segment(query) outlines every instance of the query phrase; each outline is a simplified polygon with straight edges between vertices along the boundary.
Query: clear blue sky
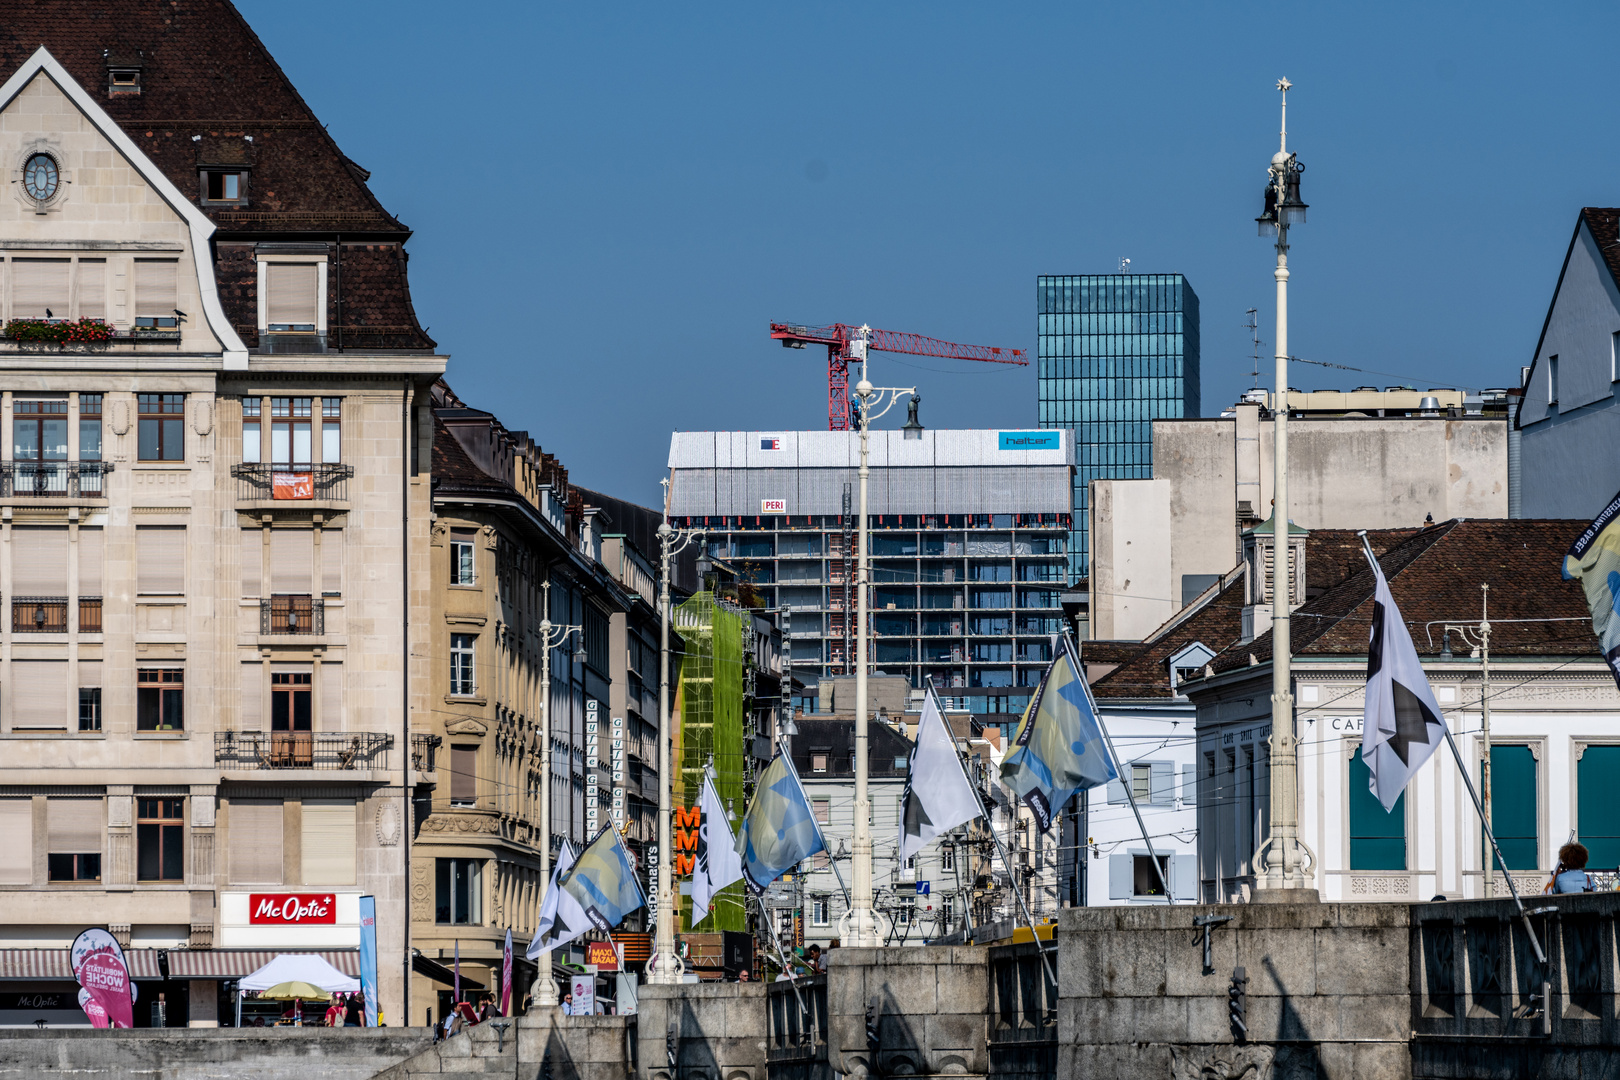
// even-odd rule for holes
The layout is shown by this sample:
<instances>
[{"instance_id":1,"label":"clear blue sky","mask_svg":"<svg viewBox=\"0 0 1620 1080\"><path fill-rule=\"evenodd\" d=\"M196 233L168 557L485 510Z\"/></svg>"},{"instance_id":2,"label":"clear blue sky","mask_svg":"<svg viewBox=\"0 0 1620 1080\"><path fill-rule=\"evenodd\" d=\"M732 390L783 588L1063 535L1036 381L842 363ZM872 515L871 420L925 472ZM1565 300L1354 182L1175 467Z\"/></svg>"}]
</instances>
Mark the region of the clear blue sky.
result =
<instances>
[{"instance_id":1,"label":"clear blue sky","mask_svg":"<svg viewBox=\"0 0 1620 1080\"><path fill-rule=\"evenodd\" d=\"M1305 163L1310 223L1294 233L1290 351L1304 357L1399 373L1398 378L1298 367L1291 382L1304 389L1376 384L1512 386L1531 355L1579 206L1620 204L1620 145L1611 113L1620 10L1611 5L1442 4L1356 5L1030 4L453 4L392 0L240 0L244 14L387 206L413 228L411 275L417 312L451 358L449 378L460 394L561 456L575 481L648 503L657 500L671 429L793 429L825 426L824 352L784 350L767 338L768 321L855 322L964 342L1034 349L1036 274L1111 272L1127 256L1135 272L1185 272L1203 302L1203 411L1215 413L1251 383L1245 308L1259 307L1263 338L1272 338L1272 250L1253 225L1277 131L1276 77L1290 77L1290 143ZM875 381L919 385L930 427L1034 426L1035 370L875 355Z\"/></svg>"}]
</instances>

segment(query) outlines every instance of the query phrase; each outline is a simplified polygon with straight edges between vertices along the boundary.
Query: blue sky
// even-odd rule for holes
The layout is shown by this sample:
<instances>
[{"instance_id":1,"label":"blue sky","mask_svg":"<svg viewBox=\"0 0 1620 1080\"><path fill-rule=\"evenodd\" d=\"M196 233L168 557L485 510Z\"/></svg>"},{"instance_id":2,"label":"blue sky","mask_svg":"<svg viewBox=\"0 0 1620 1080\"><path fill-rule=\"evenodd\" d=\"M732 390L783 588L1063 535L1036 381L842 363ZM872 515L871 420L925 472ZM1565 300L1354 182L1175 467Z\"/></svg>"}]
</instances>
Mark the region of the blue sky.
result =
<instances>
[{"instance_id":1,"label":"blue sky","mask_svg":"<svg viewBox=\"0 0 1620 1080\"><path fill-rule=\"evenodd\" d=\"M1294 355L1399 374L1399 378L1296 366L1295 387L1345 389L1358 384L1511 386L1532 352L1579 206L1620 204L1611 78L1620 17L1613 5L778 4L434 4L405 0L239 0L243 13L389 209L413 228L411 278L418 315L451 358L449 378L459 393L560 456L574 481L650 504L657 500L671 430L821 428L825 423L825 353L784 350L766 336L769 321L846 322L1034 351L1036 274L1112 272L1124 256L1136 272L1185 272L1202 300L1204 413L1216 412L1252 383L1244 309L1259 307L1263 339L1271 340L1273 251L1253 226L1278 128L1276 77L1290 78L1290 143L1305 164L1310 223L1293 234L1290 345ZM919 385L929 427L1034 426L1035 370L874 354L876 382Z\"/></svg>"}]
</instances>

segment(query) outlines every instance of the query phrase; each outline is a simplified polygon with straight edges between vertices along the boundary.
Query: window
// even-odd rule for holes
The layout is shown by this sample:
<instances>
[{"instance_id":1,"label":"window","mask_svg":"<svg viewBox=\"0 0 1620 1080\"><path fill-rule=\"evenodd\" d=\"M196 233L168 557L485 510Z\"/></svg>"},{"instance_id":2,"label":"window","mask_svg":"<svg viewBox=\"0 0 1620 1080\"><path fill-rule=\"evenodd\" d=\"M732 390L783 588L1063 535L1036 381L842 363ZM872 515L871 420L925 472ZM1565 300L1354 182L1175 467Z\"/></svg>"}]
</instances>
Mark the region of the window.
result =
<instances>
[{"instance_id":1,"label":"window","mask_svg":"<svg viewBox=\"0 0 1620 1080\"><path fill-rule=\"evenodd\" d=\"M302 883L307 886L353 885L356 881L357 814L355 800L305 798L302 803L301 840Z\"/></svg>"},{"instance_id":2,"label":"window","mask_svg":"<svg viewBox=\"0 0 1620 1080\"><path fill-rule=\"evenodd\" d=\"M84 461L100 461L103 455L102 442L103 395L99 393L79 393L79 460Z\"/></svg>"},{"instance_id":3,"label":"window","mask_svg":"<svg viewBox=\"0 0 1620 1080\"><path fill-rule=\"evenodd\" d=\"M1620 865L1620 803L1613 795L1620 787L1620 746L1587 745L1577 748L1577 839L1590 850L1589 867L1610 869Z\"/></svg>"},{"instance_id":4,"label":"window","mask_svg":"<svg viewBox=\"0 0 1620 1080\"><path fill-rule=\"evenodd\" d=\"M138 879L142 881L170 881L179 882L184 880L184 798L162 798L138 797L137 840Z\"/></svg>"},{"instance_id":5,"label":"window","mask_svg":"<svg viewBox=\"0 0 1620 1080\"><path fill-rule=\"evenodd\" d=\"M941 869L945 871L955 871L955 845L950 843L942 845L940 855Z\"/></svg>"},{"instance_id":6,"label":"window","mask_svg":"<svg viewBox=\"0 0 1620 1080\"><path fill-rule=\"evenodd\" d=\"M67 460L68 404L66 398L31 399L14 398L14 460L19 462L62 461Z\"/></svg>"},{"instance_id":7,"label":"window","mask_svg":"<svg viewBox=\"0 0 1620 1080\"><path fill-rule=\"evenodd\" d=\"M98 732L102 730L101 700L101 687L80 687L78 696L79 708L78 729L82 732Z\"/></svg>"},{"instance_id":8,"label":"window","mask_svg":"<svg viewBox=\"0 0 1620 1080\"><path fill-rule=\"evenodd\" d=\"M600 670L606 670L609 652L609 621L607 616L592 604L586 603L583 610L581 637L581 644L584 654L583 661L592 663Z\"/></svg>"},{"instance_id":9,"label":"window","mask_svg":"<svg viewBox=\"0 0 1620 1080\"><path fill-rule=\"evenodd\" d=\"M185 593L186 528L182 526L136 526L137 586L138 593L176 595Z\"/></svg>"},{"instance_id":10,"label":"window","mask_svg":"<svg viewBox=\"0 0 1620 1080\"><path fill-rule=\"evenodd\" d=\"M812 899L812 925L819 926L825 926L830 925L830 898L826 895L814 895Z\"/></svg>"},{"instance_id":11,"label":"window","mask_svg":"<svg viewBox=\"0 0 1620 1080\"><path fill-rule=\"evenodd\" d=\"M135 264L135 311L134 325L136 330L157 331L178 331L180 314L177 308L177 261L136 259Z\"/></svg>"},{"instance_id":12,"label":"window","mask_svg":"<svg viewBox=\"0 0 1620 1080\"><path fill-rule=\"evenodd\" d=\"M138 394L138 455L140 461L184 461L184 394Z\"/></svg>"},{"instance_id":13,"label":"window","mask_svg":"<svg viewBox=\"0 0 1620 1080\"><path fill-rule=\"evenodd\" d=\"M271 461L275 464L287 464L306 465L311 462L311 426L313 397L272 397L271 402Z\"/></svg>"},{"instance_id":14,"label":"window","mask_svg":"<svg viewBox=\"0 0 1620 1080\"><path fill-rule=\"evenodd\" d=\"M264 304L266 330L275 333L315 333L318 323L320 267L315 263L265 263L264 268L265 297Z\"/></svg>"},{"instance_id":15,"label":"window","mask_svg":"<svg viewBox=\"0 0 1620 1080\"><path fill-rule=\"evenodd\" d=\"M282 884L284 879L283 853L286 824L283 799L251 799L232 798L228 810L229 841L228 848L228 875L230 884Z\"/></svg>"},{"instance_id":16,"label":"window","mask_svg":"<svg viewBox=\"0 0 1620 1080\"><path fill-rule=\"evenodd\" d=\"M1406 824L1404 793L1398 798L1392 810L1388 812L1369 789L1370 770L1358 750L1351 754L1348 773L1350 832L1350 869L1355 870L1407 870L1405 830Z\"/></svg>"},{"instance_id":17,"label":"window","mask_svg":"<svg viewBox=\"0 0 1620 1080\"><path fill-rule=\"evenodd\" d=\"M184 731L184 669L162 668L138 668L137 731Z\"/></svg>"},{"instance_id":18,"label":"window","mask_svg":"<svg viewBox=\"0 0 1620 1080\"><path fill-rule=\"evenodd\" d=\"M451 781L450 800L452 806L475 806L477 788L476 773L477 745L456 745L451 747L450 762Z\"/></svg>"},{"instance_id":19,"label":"window","mask_svg":"<svg viewBox=\"0 0 1620 1080\"><path fill-rule=\"evenodd\" d=\"M1133 860L1133 896L1163 896L1164 892L1159 875L1154 868L1152 859L1146 855L1134 855ZM1164 876L1164 880L1168 882L1170 875L1170 856L1161 854L1157 859Z\"/></svg>"},{"instance_id":20,"label":"window","mask_svg":"<svg viewBox=\"0 0 1620 1080\"><path fill-rule=\"evenodd\" d=\"M450 530L451 584L459 586L471 586L475 584L474 541L476 529L454 529Z\"/></svg>"},{"instance_id":21,"label":"window","mask_svg":"<svg viewBox=\"0 0 1620 1080\"><path fill-rule=\"evenodd\" d=\"M939 920L942 928L949 928L954 922L954 902L955 898L953 894L946 894L940 898L939 911Z\"/></svg>"},{"instance_id":22,"label":"window","mask_svg":"<svg viewBox=\"0 0 1620 1080\"><path fill-rule=\"evenodd\" d=\"M307 732L312 730L312 672L273 671L271 677L272 688L271 699L272 710L270 730L278 732Z\"/></svg>"},{"instance_id":23,"label":"window","mask_svg":"<svg viewBox=\"0 0 1620 1080\"><path fill-rule=\"evenodd\" d=\"M256 397L248 398L242 400L243 427L242 444L242 462L247 463L258 463L262 461L262 430L261 421L262 399Z\"/></svg>"},{"instance_id":24,"label":"window","mask_svg":"<svg viewBox=\"0 0 1620 1080\"><path fill-rule=\"evenodd\" d=\"M916 910L916 900L912 897L908 896L897 901L895 908L895 916L894 920L897 926L907 927L911 925L914 919Z\"/></svg>"},{"instance_id":25,"label":"window","mask_svg":"<svg viewBox=\"0 0 1620 1080\"><path fill-rule=\"evenodd\" d=\"M480 925L482 921L481 886L481 864L479 860L460 858L441 858L436 860L436 921L441 924Z\"/></svg>"},{"instance_id":26,"label":"window","mask_svg":"<svg viewBox=\"0 0 1620 1080\"><path fill-rule=\"evenodd\" d=\"M70 301L71 259L12 259L10 265L12 280L12 296L11 317L17 319L62 321L70 317Z\"/></svg>"},{"instance_id":27,"label":"window","mask_svg":"<svg viewBox=\"0 0 1620 1080\"><path fill-rule=\"evenodd\" d=\"M342 399L330 397L322 398L321 417L322 462L327 463L341 463L341 413Z\"/></svg>"},{"instance_id":28,"label":"window","mask_svg":"<svg viewBox=\"0 0 1620 1080\"><path fill-rule=\"evenodd\" d=\"M811 802L816 823L825 825L830 823L830 798L812 798Z\"/></svg>"},{"instance_id":29,"label":"window","mask_svg":"<svg viewBox=\"0 0 1620 1080\"><path fill-rule=\"evenodd\" d=\"M1131 773L1132 796L1135 800L1145 802L1151 800L1152 792L1152 774L1151 766L1146 764L1132 764Z\"/></svg>"},{"instance_id":30,"label":"window","mask_svg":"<svg viewBox=\"0 0 1620 1080\"><path fill-rule=\"evenodd\" d=\"M8 839L6 845L0 845L0 884L30 884L33 880L33 845L34 819L32 798L0 798L0 828Z\"/></svg>"},{"instance_id":31,"label":"window","mask_svg":"<svg viewBox=\"0 0 1620 1080\"><path fill-rule=\"evenodd\" d=\"M456 696L475 696L474 658L475 654L475 634L451 634L451 651L450 694Z\"/></svg>"},{"instance_id":32,"label":"window","mask_svg":"<svg viewBox=\"0 0 1620 1080\"><path fill-rule=\"evenodd\" d=\"M1559 397L1559 359L1557 355L1552 355L1547 358L1548 372L1548 404L1557 404Z\"/></svg>"},{"instance_id":33,"label":"window","mask_svg":"<svg viewBox=\"0 0 1620 1080\"><path fill-rule=\"evenodd\" d=\"M220 202L238 204L246 201L247 174L239 171L209 170L204 173L205 201L212 203Z\"/></svg>"},{"instance_id":34,"label":"window","mask_svg":"<svg viewBox=\"0 0 1620 1080\"><path fill-rule=\"evenodd\" d=\"M76 315L81 319L105 320L106 314L105 296L106 292L106 261L102 259L79 259L76 265L75 283L76 289Z\"/></svg>"},{"instance_id":35,"label":"window","mask_svg":"<svg viewBox=\"0 0 1620 1080\"><path fill-rule=\"evenodd\" d=\"M139 95L141 90L141 69L137 67L129 68L109 68L109 83L108 88L109 96Z\"/></svg>"},{"instance_id":36,"label":"window","mask_svg":"<svg viewBox=\"0 0 1620 1080\"><path fill-rule=\"evenodd\" d=\"M829 754L824 753L813 753L811 756L811 771L814 773L826 773L828 770L828 764Z\"/></svg>"},{"instance_id":37,"label":"window","mask_svg":"<svg viewBox=\"0 0 1620 1080\"><path fill-rule=\"evenodd\" d=\"M99 799L50 798L47 802L48 875L50 881L99 881L101 877L102 842L103 828L102 819L103 801Z\"/></svg>"},{"instance_id":38,"label":"window","mask_svg":"<svg viewBox=\"0 0 1620 1080\"><path fill-rule=\"evenodd\" d=\"M1492 781L1491 823L1493 833L1509 870L1535 870L1539 868L1537 764L1530 746L1495 745L1491 747Z\"/></svg>"}]
</instances>

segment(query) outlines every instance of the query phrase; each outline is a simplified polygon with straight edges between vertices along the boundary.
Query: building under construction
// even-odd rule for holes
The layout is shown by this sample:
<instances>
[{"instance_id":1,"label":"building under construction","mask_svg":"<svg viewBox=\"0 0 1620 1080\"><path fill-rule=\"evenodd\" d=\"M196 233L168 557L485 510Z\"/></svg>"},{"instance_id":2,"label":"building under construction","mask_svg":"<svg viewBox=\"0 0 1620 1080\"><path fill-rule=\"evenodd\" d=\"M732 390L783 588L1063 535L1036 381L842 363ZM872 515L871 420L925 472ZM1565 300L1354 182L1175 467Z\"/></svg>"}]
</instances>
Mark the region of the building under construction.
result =
<instances>
[{"instance_id":1,"label":"building under construction","mask_svg":"<svg viewBox=\"0 0 1620 1080\"><path fill-rule=\"evenodd\" d=\"M877 672L906 676L915 687L929 680L946 696L975 713L1019 712L1050 658L1050 636L1060 630L1072 512L1072 434L1067 430L925 430L912 423L906 429L871 431L868 507L871 529L871 658ZM676 527L705 529L709 555L727 559L752 581L766 607L783 608L782 634L791 640L792 674L808 687L802 706L815 710L814 687L821 678L853 673L859 435L849 431L767 432L675 432L671 446L670 520Z\"/></svg>"}]
</instances>

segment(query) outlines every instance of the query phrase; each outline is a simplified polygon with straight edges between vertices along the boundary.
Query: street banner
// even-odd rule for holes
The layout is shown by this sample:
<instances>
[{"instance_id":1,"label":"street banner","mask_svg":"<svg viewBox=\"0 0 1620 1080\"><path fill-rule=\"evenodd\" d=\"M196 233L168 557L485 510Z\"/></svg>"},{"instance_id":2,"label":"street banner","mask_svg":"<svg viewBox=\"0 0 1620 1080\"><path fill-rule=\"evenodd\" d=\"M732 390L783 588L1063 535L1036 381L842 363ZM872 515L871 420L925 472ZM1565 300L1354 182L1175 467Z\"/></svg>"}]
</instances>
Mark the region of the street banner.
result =
<instances>
[{"instance_id":1,"label":"street banner","mask_svg":"<svg viewBox=\"0 0 1620 1080\"><path fill-rule=\"evenodd\" d=\"M1577 580L1581 582L1592 617L1593 630L1616 682L1620 686L1620 493L1578 536L1563 561L1562 575L1565 580Z\"/></svg>"},{"instance_id":2,"label":"street banner","mask_svg":"<svg viewBox=\"0 0 1620 1080\"><path fill-rule=\"evenodd\" d=\"M1070 640L1064 637L1052 662L1035 692L1013 741L1013 749L1000 766L1002 779L1031 810L1041 831L1048 830L1057 812L1079 791L1099 787L1119 777L1107 747L1094 702Z\"/></svg>"},{"instance_id":3,"label":"street banner","mask_svg":"<svg viewBox=\"0 0 1620 1080\"><path fill-rule=\"evenodd\" d=\"M801 783L787 754L779 752L758 780L753 800L746 813L735 845L743 866L743 878L752 892L759 896L773 882L815 853L828 850Z\"/></svg>"},{"instance_id":4,"label":"street banner","mask_svg":"<svg viewBox=\"0 0 1620 1080\"><path fill-rule=\"evenodd\" d=\"M70 947L70 964L76 979L105 1016L109 1027L128 1028L133 1026L133 986L126 957L119 943L103 928L91 928L80 933ZM87 1008L87 1014L95 1024L96 1014Z\"/></svg>"},{"instance_id":5,"label":"street banner","mask_svg":"<svg viewBox=\"0 0 1620 1080\"><path fill-rule=\"evenodd\" d=\"M511 1016L511 1010L513 967L513 944L511 927L506 930L503 951L502 978L502 986L500 1000L500 1012L502 1016Z\"/></svg>"},{"instance_id":6,"label":"street banner","mask_svg":"<svg viewBox=\"0 0 1620 1080\"><path fill-rule=\"evenodd\" d=\"M964 771L956 749L955 741L946 725L935 691L929 684L907 773L899 832L899 857L902 863L928 845L939 835L957 826L982 816L983 810L978 794Z\"/></svg>"},{"instance_id":7,"label":"street banner","mask_svg":"<svg viewBox=\"0 0 1620 1080\"><path fill-rule=\"evenodd\" d=\"M1388 813L1416 771L1434 754L1446 732L1441 714L1408 631L1378 562L1368 555L1376 580L1369 648L1365 697L1362 756L1370 771L1369 787Z\"/></svg>"},{"instance_id":8,"label":"street banner","mask_svg":"<svg viewBox=\"0 0 1620 1080\"><path fill-rule=\"evenodd\" d=\"M700 804L702 817L692 883L693 913L692 921L694 925L708 916L713 896L722 889L743 878L741 861L735 850L736 840L730 829L725 810L710 778L705 777Z\"/></svg>"},{"instance_id":9,"label":"street banner","mask_svg":"<svg viewBox=\"0 0 1620 1080\"><path fill-rule=\"evenodd\" d=\"M278 471L272 473L273 500L308 500L313 498L313 476L309 473L282 472Z\"/></svg>"},{"instance_id":10,"label":"street banner","mask_svg":"<svg viewBox=\"0 0 1620 1080\"><path fill-rule=\"evenodd\" d=\"M360 978L365 1012L364 1027L379 1027L378 981L377 968L378 964L376 916L374 896L367 895L359 897L360 924Z\"/></svg>"}]
</instances>

